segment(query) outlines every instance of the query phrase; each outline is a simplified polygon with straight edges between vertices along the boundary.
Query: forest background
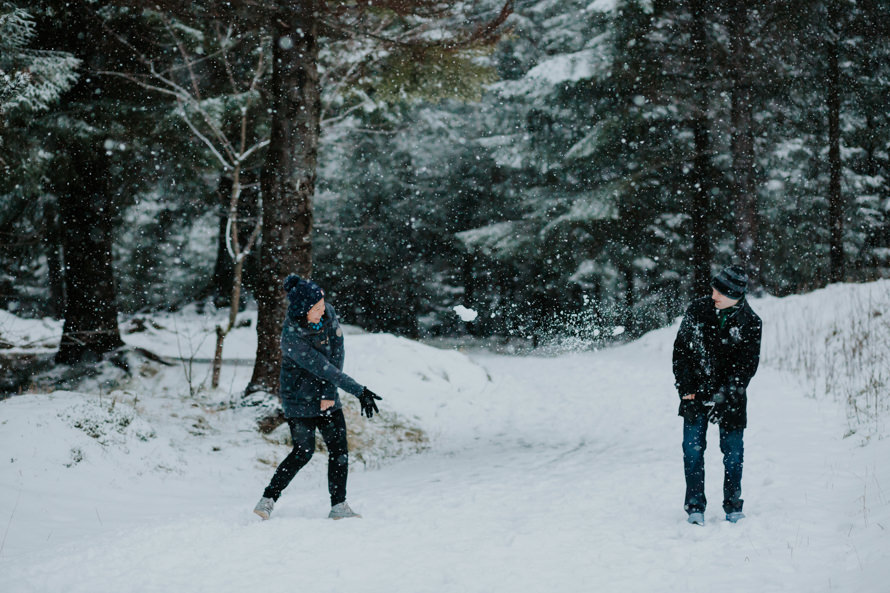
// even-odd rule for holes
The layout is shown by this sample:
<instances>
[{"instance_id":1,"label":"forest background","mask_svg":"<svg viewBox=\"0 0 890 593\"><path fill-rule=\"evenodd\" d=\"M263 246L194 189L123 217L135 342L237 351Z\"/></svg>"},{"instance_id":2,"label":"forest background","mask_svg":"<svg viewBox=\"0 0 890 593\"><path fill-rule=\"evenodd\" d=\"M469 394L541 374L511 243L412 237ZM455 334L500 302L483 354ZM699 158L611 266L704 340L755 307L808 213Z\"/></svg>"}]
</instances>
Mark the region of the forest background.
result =
<instances>
[{"instance_id":1,"label":"forest background","mask_svg":"<svg viewBox=\"0 0 890 593\"><path fill-rule=\"evenodd\" d=\"M0 307L24 317L52 316L66 320L57 362L89 361L120 349L119 316L194 304L234 310L257 303L259 344L251 390L276 390L277 336L284 310L280 282L290 271L310 276L325 288L348 324L411 336L577 337L594 341L639 334L671 322L723 264L741 263L750 271L754 291L783 296L842 281L866 281L890 275L890 111L890 3L878 0L769 1L573 0L438 2L427 0L126 2L50 1L3 3L0 15ZM453 311L460 304L480 313L468 323Z\"/></svg>"}]
</instances>

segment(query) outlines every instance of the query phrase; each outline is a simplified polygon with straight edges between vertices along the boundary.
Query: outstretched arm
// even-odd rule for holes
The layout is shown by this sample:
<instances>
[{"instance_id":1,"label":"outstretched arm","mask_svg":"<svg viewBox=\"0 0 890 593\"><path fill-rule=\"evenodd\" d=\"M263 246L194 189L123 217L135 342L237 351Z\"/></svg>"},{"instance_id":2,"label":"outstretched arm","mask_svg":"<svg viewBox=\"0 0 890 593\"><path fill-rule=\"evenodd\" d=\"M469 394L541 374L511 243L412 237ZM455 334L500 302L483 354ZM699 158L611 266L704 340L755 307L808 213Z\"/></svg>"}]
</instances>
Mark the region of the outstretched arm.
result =
<instances>
[{"instance_id":1,"label":"outstretched arm","mask_svg":"<svg viewBox=\"0 0 890 593\"><path fill-rule=\"evenodd\" d=\"M346 374L324 355L315 349L306 341L297 336L294 330L287 329L284 335L282 353L288 360L306 370L319 378L329 382L341 389L356 396L362 393L364 387Z\"/></svg>"}]
</instances>

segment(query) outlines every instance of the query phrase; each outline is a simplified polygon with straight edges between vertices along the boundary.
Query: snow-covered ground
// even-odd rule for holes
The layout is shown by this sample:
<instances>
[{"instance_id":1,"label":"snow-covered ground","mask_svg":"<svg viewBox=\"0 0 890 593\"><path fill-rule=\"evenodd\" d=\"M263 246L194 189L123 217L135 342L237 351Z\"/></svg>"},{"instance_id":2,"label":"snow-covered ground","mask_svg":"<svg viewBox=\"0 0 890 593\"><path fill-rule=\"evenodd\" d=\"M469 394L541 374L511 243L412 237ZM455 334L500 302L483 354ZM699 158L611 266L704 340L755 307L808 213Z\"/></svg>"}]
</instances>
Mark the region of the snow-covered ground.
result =
<instances>
[{"instance_id":1,"label":"snow-covered ground","mask_svg":"<svg viewBox=\"0 0 890 593\"><path fill-rule=\"evenodd\" d=\"M129 384L114 392L31 394L0 401L0 592L121 592L458 592L642 592L715 591L884 593L890 579L890 440L882 430L852 436L845 401L818 391L811 372L780 370L790 362L779 353L804 340L824 341L843 305L857 299L890 320L888 301L862 295L890 292L885 282L862 286L840 286L806 296L753 302L765 323L764 364L751 385L743 487L747 518L735 526L725 522L720 511L722 470L714 427L707 455L709 507L703 529L684 522L681 431L669 362L676 325L619 348L548 357L510 356L440 350L386 334L347 334L347 372L382 395L383 423L391 429L351 465L349 500L363 520L328 521L324 455L317 455L284 493L268 523L250 512L287 447L255 432L250 410L222 406L247 382L250 366L226 365L221 390L189 393L185 366L165 367L141 362ZM201 343L213 319L193 313L150 317L144 331L124 335L126 341L168 356L210 357L212 337ZM50 322L28 322L5 315L0 320L2 338L19 343L53 337L59 329ZM249 359L256 341L248 327L228 338L226 358ZM207 376L206 363L191 364L193 388ZM411 447L418 428L427 439Z\"/></svg>"}]
</instances>

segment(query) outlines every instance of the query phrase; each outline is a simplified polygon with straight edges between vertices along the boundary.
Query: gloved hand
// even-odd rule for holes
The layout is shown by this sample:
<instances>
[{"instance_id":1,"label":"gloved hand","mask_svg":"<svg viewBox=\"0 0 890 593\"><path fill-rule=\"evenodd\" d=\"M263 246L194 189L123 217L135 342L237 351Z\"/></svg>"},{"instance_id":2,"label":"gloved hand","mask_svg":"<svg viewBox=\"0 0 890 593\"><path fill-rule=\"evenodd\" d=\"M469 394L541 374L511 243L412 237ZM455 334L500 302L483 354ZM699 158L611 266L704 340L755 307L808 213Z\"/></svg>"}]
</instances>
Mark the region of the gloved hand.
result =
<instances>
[{"instance_id":1,"label":"gloved hand","mask_svg":"<svg viewBox=\"0 0 890 593\"><path fill-rule=\"evenodd\" d=\"M362 392L358 397L360 401L362 414L368 418L372 418L375 412L379 414L379 409L374 400L382 400L382 398L370 390L366 387L364 387Z\"/></svg>"},{"instance_id":2,"label":"gloved hand","mask_svg":"<svg viewBox=\"0 0 890 593\"><path fill-rule=\"evenodd\" d=\"M727 403L716 403L708 410L708 421L713 424L719 424L723 417L726 412L727 407Z\"/></svg>"},{"instance_id":3,"label":"gloved hand","mask_svg":"<svg viewBox=\"0 0 890 593\"><path fill-rule=\"evenodd\" d=\"M727 398L727 390L725 386L720 386L712 395L712 404L707 412L709 421L713 424L719 424L719 423L725 414L728 405Z\"/></svg>"}]
</instances>

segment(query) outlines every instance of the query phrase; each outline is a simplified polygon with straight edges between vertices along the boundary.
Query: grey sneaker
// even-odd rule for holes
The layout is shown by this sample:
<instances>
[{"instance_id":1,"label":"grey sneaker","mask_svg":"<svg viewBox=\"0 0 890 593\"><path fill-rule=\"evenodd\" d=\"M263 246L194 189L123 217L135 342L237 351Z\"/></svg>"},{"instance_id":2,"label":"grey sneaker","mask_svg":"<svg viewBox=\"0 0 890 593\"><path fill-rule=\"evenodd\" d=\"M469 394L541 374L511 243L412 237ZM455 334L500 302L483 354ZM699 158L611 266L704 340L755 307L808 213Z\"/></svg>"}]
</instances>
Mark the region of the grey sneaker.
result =
<instances>
[{"instance_id":1,"label":"grey sneaker","mask_svg":"<svg viewBox=\"0 0 890 593\"><path fill-rule=\"evenodd\" d=\"M703 526L705 522L703 513L699 512L691 512L688 517L687 522L691 524Z\"/></svg>"},{"instance_id":2,"label":"grey sneaker","mask_svg":"<svg viewBox=\"0 0 890 593\"><path fill-rule=\"evenodd\" d=\"M342 502L332 507L328 517L331 519L337 520L345 518L361 518L361 515L356 513L350 508L346 502Z\"/></svg>"},{"instance_id":3,"label":"grey sneaker","mask_svg":"<svg viewBox=\"0 0 890 593\"><path fill-rule=\"evenodd\" d=\"M264 520L268 520L269 519L274 506L274 502L275 502L272 498L262 497L256 505L253 512L258 515Z\"/></svg>"},{"instance_id":4,"label":"grey sneaker","mask_svg":"<svg viewBox=\"0 0 890 593\"><path fill-rule=\"evenodd\" d=\"M744 518L745 518L745 514L740 511L738 512L731 512L726 514L726 519L728 522L735 523Z\"/></svg>"}]
</instances>

